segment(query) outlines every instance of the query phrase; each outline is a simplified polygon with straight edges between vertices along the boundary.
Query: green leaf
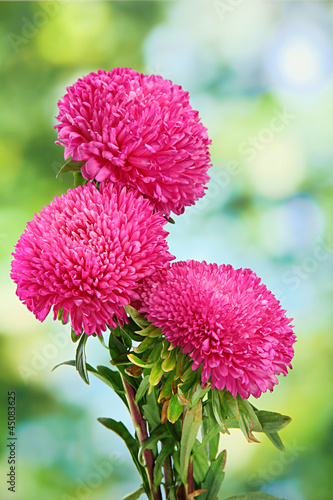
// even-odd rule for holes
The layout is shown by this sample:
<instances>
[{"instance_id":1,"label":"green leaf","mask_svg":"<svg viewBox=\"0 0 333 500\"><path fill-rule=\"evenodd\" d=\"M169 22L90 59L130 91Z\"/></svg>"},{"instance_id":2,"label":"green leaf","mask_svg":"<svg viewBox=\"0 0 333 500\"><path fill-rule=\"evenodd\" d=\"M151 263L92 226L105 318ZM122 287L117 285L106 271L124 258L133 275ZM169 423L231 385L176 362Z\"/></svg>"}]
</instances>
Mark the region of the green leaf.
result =
<instances>
[{"instance_id":1,"label":"green leaf","mask_svg":"<svg viewBox=\"0 0 333 500\"><path fill-rule=\"evenodd\" d=\"M191 405L192 407L197 405L198 401L204 398L204 397L211 389L210 385L202 389L200 385L198 385L198 386L194 392L191 401ZM183 386L182 389L184 393L185 391L183 390Z\"/></svg>"},{"instance_id":2,"label":"green leaf","mask_svg":"<svg viewBox=\"0 0 333 500\"><path fill-rule=\"evenodd\" d=\"M154 483L155 487L158 487L161 483L163 478L162 467L164 462L169 456L173 454L174 449L175 445L174 441L172 439L168 439L164 441L163 442L162 448L161 450L157 458L156 458L154 470Z\"/></svg>"},{"instance_id":3,"label":"green leaf","mask_svg":"<svg viewBox=\"0 0 333 500\"><path fill-rule=\"evenodd\" d=\"M223 419L221 407L221 402L219 394L219 392L216 388L211 391L211 402L214 418L215 416L216 421L220 426L223 430L224 432L228 432L225 423Z\"/></svg>"},{"instance_id":4,"label":"green leaf","mask_svg":"<svg viewBox=\"0 0 333 500\"><path fill-rule=\"evenodd\" d=\"M154 366L151 371L150 377L149 378L149 382L152 386L156 386L160 381L161 380L164 373L161 364L162 366L162 358L160 358L160 359Z\"/></svg>"},{"instance_id":5,"label":"green leaf","mask_svg":"<svg viewBox=\"0 0 333 500\"><path fill-rule=\"evenodd\" d=\"M171 398L173 394L172 391L172 384L175 372L174 371L169 374L168 373L168 378L166 379L162 388L159 395L158 400L159 403L162 403L167 400Z\"/></svg>"},{"instance_id":6,"label":"green leaf","mask_svg":"<svg viewBox=\"0 0 333 500\"><path fill-rule=\"evenodd\" d=\"M160 426L161 422L160 410L156 398L156 393L155 388L151 394L147 394L147 399L146 397L147 404L142 406L142 410L145 418L148 422L149 426L151 432L155 430L156 428Z\"/></svg>"},{"instance_id":7,"label":"green leaf","mask_svg":"<svg viewBox=\"0 0 333 500\"><path fill-rule=\"evenodd\" d=\"M122 498L124 499L121 500L137 500L141 495L145 493L145 490L142 485L139 489L134 492L129 494Z\"/></svg>"},{"instance_id":8,"label":"green leaf","mask_svg":"<svg viewBox=\"0 0 333 500\"><path fill-rule=\"evenodd\" d=\"M225 390L223 391L219 391L219 395L221 400L221 410L224 417L225 418L229 418L239 420L239 411L237 399L234 399L231 393Z\"/></svg>"},{"instance_id":9,"label":"green leaf","mask_svg":"<svg viewBox=\"0 0 333 500\"><path fill-rule=\"evenodd\" d=\"M75 362L76 369L84 382L88 385L89 385L89 381L86 363L85 347L88 337L85 333L83 333L80 338L76 352L76 364Z\"/></svg>"},{"instance_id":10,"label":"green leaf","mask_svg":"<svg viewBox=\"0 0 333 500\"><path fill-rule=\"evenodd\" d=\"M76 365L76 364L75 360L70 360L68 361L67 361L60 363L53 367L52 371L53 371L59 367L62 366L71 366L75 367ZM97 372L97 370L87 363L86 364L87 370L93 373Z\"/></svg>"},{"instance_id":11,"label":"green leaf","mask_svg":"<svg viewBox=\"0 0 333 500\"><path fill-rule=\"evenodd\" d=\"M194 479L197 485L200 485L204 480L207 474L209 467L208 457L204 446L196 439L195 445L193 449L193 471Z\"/></svg>"},{"instance_id":12,"label":"green leaf","mask_svg":"<svg viewBox=\"0 0 333 500\"><path fill-rule=\"evenodd\" d=\"M175 368L176 364L176 351L174 348L171 352L170 350L169 356L165 359L164 360L162 364L162 368L164 372L169 372L173 370Z\"/></svg>"},{"instance_id":13,"label":"green leaf","mask_svg":"<svg viewBox=\"0 0 333 500\"><path fill-rule=\"evenodd\" d=\"M180 465L182 482L186 485L187 481L188 467L191 453L196 440L197 435L202 422L202 403L200 399L195 407L186 410L185 416L183 420L181 441L180 450Z\"/></svg>"},{"instance_id":14,"label":"green leaf","mask_svg":"<svg viewBox=\"0 0 333 500\"><path fill-rule=\"evenodd\" d=\"M146 318L130 305L128 305L124 307L127 313L133 320L136 324L142 328L146 328L150 323L149 322Z\"/></svg>"},{"instance_id":15,"label":"green leaf","mask_svg":"<svg viewBox=\"0 0 333 500\"><path fill-rule=\"evenodd\" d=\"M139 452L139 448L138 444L136 440L130 433L123 423L110 418L98 418L97 420L103 425L117 434L125 443L132 457L134 463L138 471L142 478L143 482L144 489L147 494L150 490L149 484L147 476L146 470L140 463L138 459Z\"/></svg>"},{"instance_id":16,"label":"green leaf","mask_svg":"<svg viewBox=\"0 0 333 500\"><path fill-rule=\"evenodd\" d=\"M179 403L178 399L178 395L176 394L177 395L172 395L168 408L168 421L174 424L179 418L183 412L184 408L184 406Z\"/></svg>"},{"instance_id":17,"label":"green leaf","mask_svg":"<svg viewBox=\"0 0 333 500\"><path fill-rule=\"evenodd\" d=\"M215 452L211 454L210 452L210 460L214 460L217 453L217 452L219 441L220 430L220 426L217 424L214 425L211 420L211 427L209 431L204 437L201 444L196 448L195 452L194 457L198 454L205 452L205 449L206 445L211 443L213 439L217 437L217 441L216 439L214 443L214 448Z\"/></svg>"},{"instance_id":18,"label":"green leaf","mask_svg":"<svg viewBox=\"0 0 333 500\"><path fill-rule=\"evenodd\" d=\"M252 432L255 429L262 429L261 425L256 414L254 410L248 401L241 399L238 394L237 398L240 415L239 420L239 424L240 428L245 436L247 438L248 442L252 442L259 443L259 442Z\"/></svg>"},{"instance_id":19,"label":"green leaf","mask_svg":"<svg viewBox=\"0 0 333 500\"><path fill-rule=\"evenodd\" d=\"M86 162L87 161L79 161L69 160L63 165L56 176L57 179L60 175L61 175L67 172L73 171L74 172L80 172L82 167Z\"/></svg>"},{"instance_id":20,"label":"green leaf","mask_svg":"<svg viewBox=\"0 0 333 500\"><path fill-rule=\"evenodd\" d=\"M109 346L110 354L112 359L116 359L119 355L127 353L128 351L127 349L122 342L118 339L116 335L114 335L111 331L109 338Z\"/></svg>"},{"instance_id":21,"label":"green leaf","mask_svg":"<svg viewBox=\"0 0 333 500\"><path fill-rule=\"evenodd\" d=\"M272 433L266 433L266 435L268 438L278 450L284 452L286 451L281 439L278 433L276 432Z\"/></svg>"},{"instance_id":22,"label":"green leaf","mask_svg":"<svg viewBox=\"0 0 333 500\"><path fill-rule=\"evenodd\" d=\"M225 476L224 469L226 458L226 451L223 451L211 464L210 468L208 471L205 479L201 486L202 488L208 490L200 495L200 500L217 500L220 489Z\"/></svg>"},{"instance_id":23,"label":"green leaf","mask_svg":"<svg viewBox=\"0 0 333 500\"><path fill-rule=\"evenodd\" d=\"M140 342L142 341L142 333L141 335L142 330L140 330L140 334L136 334L137 326L138 326L129 316L128 321L128 323L126 323L121 327L120 327L131 339L132 340Z\"/></svg>"},{"instance_id":24,"label":"green leaf","mask_svg":"<svg viewBox=\"0 0 333 500\"><path fill-rule=\"evenodd\" d=\"M141 381L136 394L135 399L136 403L138 403L140 401L147 391L149 386L149 375L146 375Z\"/></svg>"},{"instance_id":25,"label":"green leaf","mask_svg":"<svg viewBox=\"0 0 333 500\"><path fill-rule=\"evenodd\" d=\"M129 361L127 353L124 353L114 358L110 361L113 366L126 365L130 365L130 361Z\"/></svg>"},{"instance_id":26,"label":"green leaf","mask_svg":"<svg viewBox=\"0 0 333 500\"><path fill-rule=\"evenodd\" d=\"M134 348L134 352L138 354L142 353L149 349L150 349L156 344L156 340L148 336L136 347Z\"/></svg>"},{"instance_id":27,"label":"green leaf","mask_svg":"<svg viewBox=\"0 0 333 500\"><path fill-rule=\"evenodd\" d=\"M143 456L143 452L147 449L151 449L152 450L156 448L158 442L163 439L166 438L170 438L170 433L168 429L165 425L159 425L158 427L153 430L148 438L144 440L142 444L139 449L139 453L138 457L141 464L144 464Z\"/></svg>"},{"instance_id":28,"label":"green leaf","mask_svg":"<svg viewBox=\"0 0 333 500\"><path fill-rule=\"evenodd\" d=\"M250 492L252 493L248 493L234 496L227 499L225 500L284 500L286 499L278 498L276 497L266 493L260 492Z\"/></svg>"},{"instance_id":29,"label":"green leaf","mask_svg":"<svg viewBox=\"0 0 333 500\"><path fill-rule=\"evenodd\" d=\"M278 432L291 422L292 419L288 416L273 412L257 410L255 413L261 425L263 431L266 433Z\"/></svg>"},{"instance_id":30,"label":"green leaf","mask_svg":"<svg viewBox=\"0 0 333 500\"><path fill-rule=\"evenodd\" d=\"M137 366L145 368L149 368L153 367L155 363L153 362L145 361L135 355L136 354L131 353L127 355L127 356L130 361Z\"/></svg>"}]
</instances>

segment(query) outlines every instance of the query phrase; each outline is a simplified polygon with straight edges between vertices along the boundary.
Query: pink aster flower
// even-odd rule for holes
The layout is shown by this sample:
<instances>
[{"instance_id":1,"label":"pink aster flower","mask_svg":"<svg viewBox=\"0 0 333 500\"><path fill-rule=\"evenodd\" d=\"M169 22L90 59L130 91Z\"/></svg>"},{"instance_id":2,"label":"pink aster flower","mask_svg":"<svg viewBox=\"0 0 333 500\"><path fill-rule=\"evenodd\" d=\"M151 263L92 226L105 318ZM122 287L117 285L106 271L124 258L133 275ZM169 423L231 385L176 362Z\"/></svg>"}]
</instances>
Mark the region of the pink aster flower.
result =
<instances>
[{"instance_id":1,"label":"pink aster flower","mask_svg":"<svg viewBox=\"0 0 333 500\"><path fill-rule=\"evenodd\" d=\"M257 397L268 389L272 390L274 385L278 383L276 376L281 373L286 374L294 353L293 346L295 339L290 322L279 302L254 273L249 269L234 269L229 265L208 264L204 262L188 261L175 263L170 267L157 272L143 281L142 289L139 291L141 303L140 311L147 314L148 319L160 328L170 342L175 346L182 346L183 353L189 353L193 360L193 371L202 365L202 385L211 379L212 388L227 389L235 398L237 393L243 398L248 398L251 394Z\"/></svg>"},{"instance_id":2,"label":"pink aster flower","mask_svg":"<svg viewBox=\"0 0 333 500\"><path fill-rule=\"evenodd\" d=\"M92 182L68 191L68 193L56 198L28 223L25 231L17 243L12 264L11 276L17 285L17 296L39 320L43 321L53 306L54 320L62 307L65 321L70 314L71 325L76 334L80 334L83 329L89 335L95 333L99 335L106 329L106 324L116 328L115 318L122 324L127 320L123 306L138 296L135 290L139 280L150 275L154 270L164 268L173 257L169 253L165 238L168 233L161 227L166 221L160 213L154 213L153 205L135 190L109 184L100 192Z\"/></svg>"},{"instance_id":3,"label":"pink aster flower","mask_svg":"<svg viewBox=\"0 0 333 500\"><path fill-rule=\"evenodd\" d=\"M189 102L189 95L179 86L157 75L147 76L127 68L116 68L111 71L99 71L86 76L67 89L67 93L58 104L59 112L57 125L59 142L65 146L65 160L72 156L72 160L87 161L82 168L83 177L90 180L95 179L100 182L106 180L134 187L154 203L158 210L167 215L172 211L177 214L183 213L185 207L193 204L205 194L204 184L210 179L206 172L211 165L208 147L210 143L206 130L200 121L197 111L193 110Z\"/></svg>"}]
</instances>

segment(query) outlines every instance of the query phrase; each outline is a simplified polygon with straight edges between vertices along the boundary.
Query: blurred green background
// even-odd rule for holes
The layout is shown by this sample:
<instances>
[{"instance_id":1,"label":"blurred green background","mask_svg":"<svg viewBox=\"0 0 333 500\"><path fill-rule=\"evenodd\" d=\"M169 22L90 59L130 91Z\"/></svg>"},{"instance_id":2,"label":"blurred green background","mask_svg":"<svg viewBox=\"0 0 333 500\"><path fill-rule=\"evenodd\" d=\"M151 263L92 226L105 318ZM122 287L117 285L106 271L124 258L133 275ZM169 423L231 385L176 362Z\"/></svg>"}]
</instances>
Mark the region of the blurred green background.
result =
<instances>
[{"instance_id":1,"label":"blurred green background","mask_svg":"<svg viewBox=\"0 0 333 500\"><path fill-rule=\"evenodd\" d=\"M9 276L11 253L28 220L54 197L73 185L70 173L57 180L55 176L63 162L63 147L54 145L57 100L64 95L66 87L83 75L101 68L108 70L116 66L128 66L143 72L160 74L190 91L192 106L197 109L213 141L211 151L213 166L207 195L194 207L188 208L169 229L169 249L180 260L189 258L252 268L281 301L293 321L298 338L292 372L273 391L254 403L260 408L278 411L293 416L293 423L281 433L288 451L281 455L263 436L261 445L248 444L237 430L222 439L228 453L227 474L220 498L247 491L260 490L291 500L330 500L333 492L332 294L333 233L332 228L333 192L333 83L333 3L224 0L200 2L157 1L77 2L0 2L0 106L2 117L0 124L0 276L0 349L1 413L0 498L13 498L6 486L7 462L7 391L17 391L17 500L117 500L140 483L121 441L96 422L96 417L109 416L132 424L114 395L97 380L86 387L71 367L63 367L51 373L53 365L74 357L74 348L67 328L48 319L42 325L20 304ZM91 364L109 363L99 342L89 342L88 359Z\"/></svg>"}]
</instances>

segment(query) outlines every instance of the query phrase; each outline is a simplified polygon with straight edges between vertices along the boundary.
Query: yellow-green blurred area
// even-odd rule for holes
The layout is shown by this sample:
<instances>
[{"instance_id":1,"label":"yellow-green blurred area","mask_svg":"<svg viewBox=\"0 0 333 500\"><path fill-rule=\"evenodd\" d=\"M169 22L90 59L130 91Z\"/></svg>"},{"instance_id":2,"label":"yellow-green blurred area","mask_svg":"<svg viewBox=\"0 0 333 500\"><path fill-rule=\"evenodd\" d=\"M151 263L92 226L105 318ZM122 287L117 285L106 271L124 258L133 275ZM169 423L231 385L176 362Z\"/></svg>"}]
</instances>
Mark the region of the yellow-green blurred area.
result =
<instances>
[{"instance_id":1,"label":"yellow-green blurred area","mask_svg":"<svg viewBox=\"0 0 333 500\"><path fill-rule=\"evenodd\" d=\"M9 277L11 253L28 220L46 204L72 186L71 174L55 177L63 162L63 147L55 145L57 104L67 86L91 71L125 65L145 73L159 73L190 92L192 106L198 110L212 140L211 151L213 166L207 195L169 227L168 245L178 261L189 258L252 268L281 301L293 321L298 339L292 371L272 392L253 402L258 408L274 410L292 416L293 421L281 434L288 452L281 454L262 436L260 444L248 444L237 429L220 441L229 452L221 498L258 489L289 500L331 500L333 488L332 299L333 236L332 223L333 197L333 82L333 6L331 2L226 1L0 2L0 176L0 275L0 344L1 415L0 498L22 500L118 500L140 484L122 441L95 421L99 416L121 419L132 429L130 419L110 389L97 380L86 387L72 367L61 367L51 373L52 366L75 356L68 329L49 318L41 325L19 301ZM8 468L7 391L16 391L17 411L17 463L16 494L7 491L6 478ZM88 339L87 353L90 364L108 364L107 353L96 339Z\"/></svg>"}]
</instances>

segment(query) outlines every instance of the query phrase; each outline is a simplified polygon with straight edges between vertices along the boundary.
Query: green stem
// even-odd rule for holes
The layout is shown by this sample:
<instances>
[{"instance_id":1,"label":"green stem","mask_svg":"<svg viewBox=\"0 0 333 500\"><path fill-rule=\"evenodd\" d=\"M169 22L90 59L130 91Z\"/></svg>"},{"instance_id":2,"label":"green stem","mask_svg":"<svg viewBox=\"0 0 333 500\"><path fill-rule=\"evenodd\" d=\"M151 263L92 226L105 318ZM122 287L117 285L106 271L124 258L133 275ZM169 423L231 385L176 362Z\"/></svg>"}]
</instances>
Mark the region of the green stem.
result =
<instances>
[{"instance_id":1,"label":"green stem","mask_svg":"<svg viewBox=\"0 0 333 500\"><path fill-rule=\"evenodd\" d=\"M143 417L139 406L135 401L135 390L125 378L122 374L122 379L131 415L135 428L139 441L141 445L148 438L147 427L146 422ZM152 500L162 500L161 491L159 487L157 488L154 487L154 457L151 449L147 449L143 451L143 455L148 474L148 476L151 492L151 496Z\"/></svg>"}]
</instances>

